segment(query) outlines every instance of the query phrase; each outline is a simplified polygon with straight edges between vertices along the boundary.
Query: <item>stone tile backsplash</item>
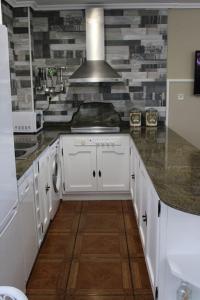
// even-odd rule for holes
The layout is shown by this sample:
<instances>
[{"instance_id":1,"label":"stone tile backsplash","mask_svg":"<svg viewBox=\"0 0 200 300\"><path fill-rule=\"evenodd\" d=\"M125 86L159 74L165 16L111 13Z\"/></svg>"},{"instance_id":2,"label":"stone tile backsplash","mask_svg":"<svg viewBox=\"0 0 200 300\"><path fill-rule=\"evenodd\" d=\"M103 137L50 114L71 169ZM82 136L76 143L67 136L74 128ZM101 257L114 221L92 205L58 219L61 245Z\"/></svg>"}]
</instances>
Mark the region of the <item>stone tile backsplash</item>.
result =
<instances>
[{"instance_id":1,"label":"stone tile backsplash","mask_svg":"<svg viewBox=\"0 0 200 300\"><path fill-rule=\"evenodd\" d=\"M8 27L10 47L10 62L11 80L11 84L12 100L13 110L31 110L33 105L32 96L31 82L30 59L29 38L28 25L29 21L28 14L28 8L16 8L14 9L5 2L3 2L2 5L3 16L3 20L4 24Z\"/></svg>"},{"instance_id":2,"label":"stone tile backsplash","mask_svg":"<svg viewBox=\"0 0 200 300\"><path fill-rule=\"evenodd\" d=\"M36 88L38 68L63 67L63 77L65 88L63 92L54 96L49 105L45 93L34 88L34 102L35 108L44 110L45 121L69 121L73 113L82 101L101 101L112 102L123 118L128 119L129 111L136 107L143 110L148 107L154 107L159 110L161 118L165 120L166 93L167 37L167 10L156 10L114 9L105 11L105 52L107 62L122 75L125 83L77 84L68 84L68 78L86 57L85 42L86 37L85 26L85 15L84 10L52 11L30 11L30 22L33 68L33 83ZM27 9L12 9L4 3L4 23L8 25L9 29L12 90L14 107L21 109L28 109L30 102L33 101L31 91L30 63L29 59L30 53L29 45ZM55 86L58 79L55 77Z\"/></svg>"}]
</instances>

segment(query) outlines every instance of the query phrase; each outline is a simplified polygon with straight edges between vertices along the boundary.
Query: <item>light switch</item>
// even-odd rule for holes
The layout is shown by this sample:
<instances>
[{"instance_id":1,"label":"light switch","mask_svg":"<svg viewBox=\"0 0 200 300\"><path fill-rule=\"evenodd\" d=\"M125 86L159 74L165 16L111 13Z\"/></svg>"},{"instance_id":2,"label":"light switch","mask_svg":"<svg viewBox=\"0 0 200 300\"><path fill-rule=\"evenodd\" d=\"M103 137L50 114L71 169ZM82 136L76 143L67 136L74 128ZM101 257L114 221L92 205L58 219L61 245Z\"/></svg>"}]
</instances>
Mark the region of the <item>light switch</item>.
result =
<instances>
[{"instance_id":1,"label":"light switch","mask_svg":"<svg viewBox=\"0 0 200 300\"><path fill-rule=\"evenodd\" d=\"M178 95L177 93L177 100L182 101L184 100L184 94L179 93Z\"/></svg>"}]
</instances>

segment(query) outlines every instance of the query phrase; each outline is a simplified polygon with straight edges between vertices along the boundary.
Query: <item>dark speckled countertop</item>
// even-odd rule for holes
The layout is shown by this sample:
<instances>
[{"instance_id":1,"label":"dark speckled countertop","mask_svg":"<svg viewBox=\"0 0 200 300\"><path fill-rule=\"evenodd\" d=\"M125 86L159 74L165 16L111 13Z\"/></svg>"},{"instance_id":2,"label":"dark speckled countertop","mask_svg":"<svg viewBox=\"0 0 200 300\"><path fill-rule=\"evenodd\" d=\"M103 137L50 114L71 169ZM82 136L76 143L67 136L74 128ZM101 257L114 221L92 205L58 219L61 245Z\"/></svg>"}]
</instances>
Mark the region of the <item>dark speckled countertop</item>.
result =
<instances>
[{"instance_id":1,"label":"dark speckled countertop","mask_svg":"<svg viewBox=\"0 0 200 300\"><path fill-rule=\"evenodd\" d=\"M170 206L179 210L198 215L200 214L200 150L193 146L180 136L171 130L165 127L151 128L141 128L131 129L127 127L121 129L121 133L129 133L133 139L150 177L160 198L161 201ZM35 159L43 152L45 148L53 143L60 134L70 134L69 128L65 126L59 126L56 128L47 128L38 134L26 135L16 135L14 140L19 140L24 137L34 139L37 143L37 149L25 159L21 160L16 159L17 178L19 179L30 166Z\"/></svg>"},{"instance_id":2,"label":"dark speckled countertop","mask_svg":"<svg viewBox=\"0 0 200 300\"><path fill-rule=\"evenodd\" d=\"M200 215L200 150L195 147L173 131L167 128L143 128L138 133L136 129L130 133L133 139L150 177L159 196L161 201L170 206L179 210L193 214Z\"/></svg>"}]
</instances>

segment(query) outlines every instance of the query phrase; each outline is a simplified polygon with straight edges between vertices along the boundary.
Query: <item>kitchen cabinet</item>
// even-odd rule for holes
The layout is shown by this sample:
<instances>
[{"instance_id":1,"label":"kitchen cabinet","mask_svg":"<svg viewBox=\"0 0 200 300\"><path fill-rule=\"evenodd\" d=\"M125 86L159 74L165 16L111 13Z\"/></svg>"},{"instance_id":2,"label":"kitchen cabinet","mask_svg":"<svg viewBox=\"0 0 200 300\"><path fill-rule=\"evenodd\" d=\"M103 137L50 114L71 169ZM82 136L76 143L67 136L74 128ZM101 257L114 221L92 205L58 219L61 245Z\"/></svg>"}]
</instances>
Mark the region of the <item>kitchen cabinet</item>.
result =
<instances>
[{"instance_id":1,"label":"kitchen cabinet","mask_svg":"<svg viewBox=\"0 0 200 300\"><path fill-rule=\"evenodd\" d=\"M110 192L115 191L129 191L129 136L119 135L96 135L92 136L88 135L77 135L75 136L62 136L62 149L63 171L63 181L64 193L69 192L76 192L83 191L87 192L96 191L106 191Z\"/></svg>"},{"instance_id":2,"label":"kitchen cabinet","mask_svg":"<svg viewBox=\"0 0 200 300\"><path fill-rule=\"evenodd\" d=\"M96 168L96 146L88 146L76 145L75 140L67 137L62 137L62 149L63 157L62 155L63 165L63 179L64 191L76 192L77 191L97 191Z\"/></svg>"},{"instance_id":3,"label":"kitchen cabinet","mask_svg":"<svg viewBox=\"0 0 200 300\"><path fill-rule=\"evenodd\" d=\"M151 284L154 295L155 295L158 282L159 246L159 234L160 206L160 202L159 198L149 177L145 167L139 155L132 140L131 145L131 172L130 177L131 195L133 203L137 221L146 262Z\"/></svg>"},{"instance_id":4,"label":"kitchen cabinet","mask_svg":"<svg viewBox=\"0 0 200 300\"><path fill-rule=\"evenodd\" d=\"M50 180L49 171L49 162L48 147L34 163L34 181L35 195L36 217L39 247L41 244L43 239L49 225L50 219L50 211L49 213L50 207L50 189L49 178Z\"/></svg>"},{"instance_id":5,"label":"kitchen cabinet","mask_svg":"<svg viewBox=\"0 0 200 300\"><path fill-rule=\"evenodd\" d=\"M138 215L139 217L138 222L139 226L139 230L144 251L145 251L146 246L147 234L148 219L148 214L147 216L148 210L147 212L148 198L149 186L148 186L146 178L144 169L141 166L140 169L138 173L139 179L139 193L140 197L138 202L137 200L138 206Z\"/></svg>"},{"instance_id":6,"label":"kitchen cabinet","mask_svg":"<svg viewBox=\"0 0 200 300\"><path fill-rule=\"evenodd\" d=\"M106 146L97 146L97 165L98 187L98 191L128 191L129 189L129 176L129 146L124 139L121 145L110 146L104 145Z\"/></svg>"},{"instance_id":7,"label":"kitchen cabinet","mask_svg":"<svg viewBox=\"0 0 200 300\"><path fill-rule=\"evenodd\" d=\"M145 251L147 267L149 272L150 281L153 288L153 292L155 293L156 286L158 285L158 280L159 256L159 246L160 220L160 216L161 206L159 198L151 182L147 179L148 192L147 195L147 226Z\"/></svg>"},{"instance_id":8,"label":"kitchen cabinet","mask_svg":"<svg viewBox=\"0 0 200 300\"><path fill-rule=\"evenodd\" d=\"M33 171L32 166L20 179L18 183L18 188L20 207L19 211L20 217L23 252L25 271L25 280L27 281L29 276L36 257L38 250L37 233L36 226L35 205L34 194L33 175Z\"/></svg>"},{"instance_id":9,"label":"kitchen cabinet","mask_svg":"<svg viewBox=\"0 0 200 300\"><path fill-rule=\"evenodd\" d=\"M137 220L139 220L139 216L140 200L140 194L142 190L141 184L140 181L141 181L140 176L140 171L139 173L140 167L140 159L134 144L132 140L131 141L131 156L130 175L130 188L131 196Z\"/></svg>"}]
</instances>

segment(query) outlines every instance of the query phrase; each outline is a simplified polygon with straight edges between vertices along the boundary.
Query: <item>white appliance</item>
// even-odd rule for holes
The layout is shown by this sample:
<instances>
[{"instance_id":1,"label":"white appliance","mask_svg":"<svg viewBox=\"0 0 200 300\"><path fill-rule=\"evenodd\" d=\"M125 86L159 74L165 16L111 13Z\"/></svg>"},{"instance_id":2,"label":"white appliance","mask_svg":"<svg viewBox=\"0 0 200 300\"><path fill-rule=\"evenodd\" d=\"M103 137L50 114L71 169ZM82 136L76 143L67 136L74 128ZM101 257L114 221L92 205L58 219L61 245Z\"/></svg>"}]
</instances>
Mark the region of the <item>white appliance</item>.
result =
<instances>
[{"instance_id":1,"label":"white appliance","mask_svg":"<svg viewBox=\"0 0 200 300\"><path fill-rule=\"evenodd\" d=\"M50 187L51 192L50 201L50 216L51 220L53 219L58 208L60 202L61 194L61 164L59 156L59 140L58 140L50 147L49 151L49 155L50 159L49 164L50 170L49 174L50 174L50 183L51 189Z\"/></svg>"},{"instance_id":2,"label":"white appliance","mask_svg":"<svg viewBox=\"0 0 200 300\"><path fill-rule=\"evenodd\" d=\"M29 132L35 133L39 131L43 128L43 115L42 111L16 111L12 113L13 117L13 128L14 132L19 133L31 133Z\"/></svg>"},{"instance_id":3,"label":"white appliance","mask_svg":"<svg viewBox=\"0 0 200 300\"><path fill-rule=\"evenodd\" d=\"M28 300L28 299L25 295L25 294L20 291L20 290L13 287L7 286L0 286L0 299L4 299L21 300Z\"/></svg>"},{"instance_id":4,"label":"white appliance","mask_svg":"<svg viewBox=\"0 0 200 300\"><path fill-rule=\"evenodd\" d=\"M8 37L7 29L4 25L0 25L0 73L0 285L10 285L23 290L25 289L25 285L23 267L23 258L21 242L20 223L18 209L18 198L16 173L14 147L14 143L12 125L12 111L11 100L10 79L9 60Z\"/></svg>"}]
</instances>

